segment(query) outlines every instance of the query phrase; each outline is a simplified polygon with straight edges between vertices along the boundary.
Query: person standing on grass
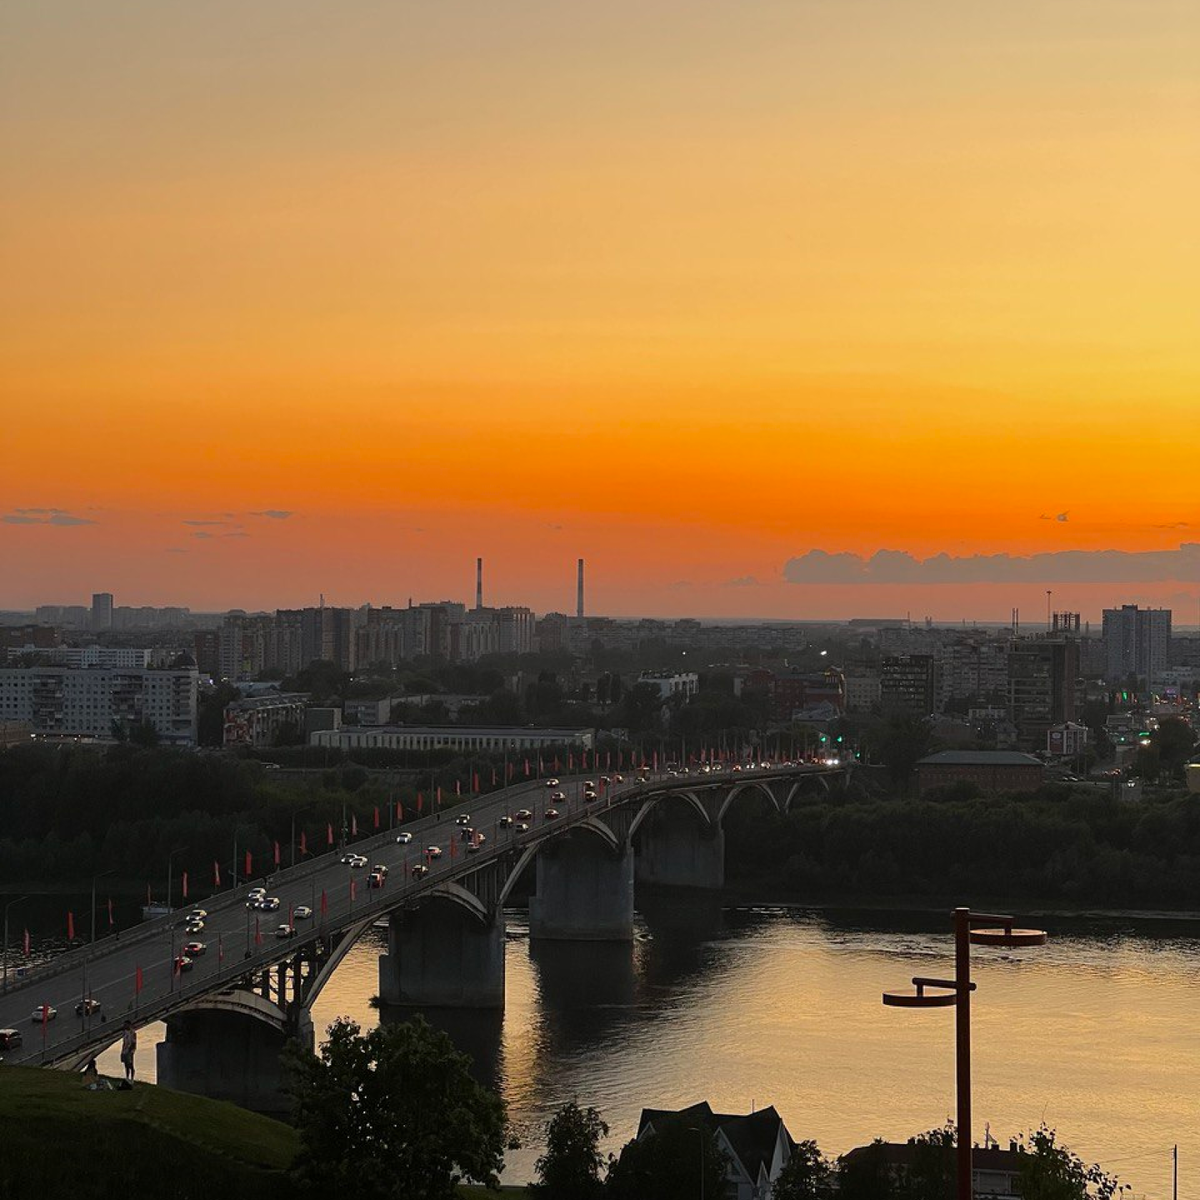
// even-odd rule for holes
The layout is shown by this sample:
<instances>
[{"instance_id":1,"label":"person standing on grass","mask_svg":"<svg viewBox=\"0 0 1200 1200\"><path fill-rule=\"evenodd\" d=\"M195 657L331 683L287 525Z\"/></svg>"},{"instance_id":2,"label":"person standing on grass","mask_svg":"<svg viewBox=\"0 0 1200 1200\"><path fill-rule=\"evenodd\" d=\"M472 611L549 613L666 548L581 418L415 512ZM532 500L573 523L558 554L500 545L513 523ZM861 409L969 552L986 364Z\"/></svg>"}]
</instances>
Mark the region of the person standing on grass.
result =
<instances>
[{"instance_id":1,"label":"person standing on grass","mask_svg":"<svg viewBox=\"0 0 1200 1200\"><path fill-rule=\"evenodd\" d=\"M134 1080L134 1059L137 1043L137 1035L130 1021L125 1020L120 1055L121 1061L124 1067L126 1080L130 1081Z\"/></svg>"}]
</instances>

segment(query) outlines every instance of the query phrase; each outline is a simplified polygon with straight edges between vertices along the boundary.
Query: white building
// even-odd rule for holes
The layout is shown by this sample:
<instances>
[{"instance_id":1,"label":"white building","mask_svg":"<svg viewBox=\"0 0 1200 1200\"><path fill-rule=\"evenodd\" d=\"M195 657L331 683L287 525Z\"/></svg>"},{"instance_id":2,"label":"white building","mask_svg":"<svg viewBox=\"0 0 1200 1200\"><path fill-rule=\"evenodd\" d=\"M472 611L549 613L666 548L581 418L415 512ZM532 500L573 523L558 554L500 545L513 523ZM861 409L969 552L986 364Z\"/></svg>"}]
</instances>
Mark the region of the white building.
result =
<instances>
[{"instance_id":1,"label":"white building","mask_svg":"<svg viewBox=\"0 0 1200 1200\"><path fill-rule=\"evenodd\" d=\"M591 728L537 728L521 726L451 726L401 726L343 727L339 729L313 731L309 738L310 744L344 750L356 749L427 750L451 749L470 752L501 752L507 750L534 750L559 746L590 748L595 744Z\"/></svg>"},{"instance_id":2,"label":"white building","mask_svg":"<svg viewBox=\"0 0 1200 1200\"><path fill-rule=\"evenodd\" d=\"M189 745L195 742L198 704L198 671L194 668L157 670L141 668L78 668L52 666L20 668L0 668L0 721L26 721L37 736L111 738L114 726L149 722L163 741Z\"/></svg>"},{"instance_id":3,"label":"white building","mask_svg":"<svg viewBox=\"0 0 1200 1200\"><path fill-rule=\"evenodd\" d=\"M111 647L96 645L79 647L62 645L46 648L40 648L29 645L21 647L10 647L8 651L8 661L15 661L23 655L34 655L48 665L72 667L76 669L97 667L126 669L131 668L145 668L166 666L179 655L180 650L165 648L144 649L125 647Z\"/></svg>"},{"instance_id":4,"label":"white building","mask_svg":"<svg viewBox=\"0 0 1200 1200\"><path fill-rule=\"evenodd\" d=\"M673 697L681 697L685 702L699 691L699 675L693 672L645 671L638 676L637 684L654 686L658 689L660 700L665 701Z\"/></svg>"}]
</instances>

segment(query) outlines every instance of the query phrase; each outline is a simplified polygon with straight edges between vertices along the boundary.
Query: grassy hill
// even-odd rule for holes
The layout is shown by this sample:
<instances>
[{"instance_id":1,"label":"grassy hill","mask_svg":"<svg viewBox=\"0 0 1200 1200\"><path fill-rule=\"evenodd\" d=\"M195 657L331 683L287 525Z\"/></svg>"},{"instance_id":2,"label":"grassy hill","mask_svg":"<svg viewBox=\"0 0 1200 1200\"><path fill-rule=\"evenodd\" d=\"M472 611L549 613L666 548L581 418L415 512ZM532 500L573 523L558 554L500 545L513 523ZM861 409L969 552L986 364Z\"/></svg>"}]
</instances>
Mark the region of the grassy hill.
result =
<instances>
[{"instance_id":1,"label":"grassy hill","mask_svg":"<svg viewBox=\"0 0 1200 1200\"><path fill-rule=\"evenodd\" d=\"M296 1200L297 1190L285 1173L297 1150L297 1134L290 1126L229 1104L149 1085L138 1085L131 1091L87 1091L80 1075L36 1068L0 1067L0 1200L67 1198L84 1200ZM525 1189L504 1189L499 1193L464 1186L463 1197L521 1196Z\"/></svg>"},{"instance_id":2,"label":"grassy hill","mask_svg":"<svg viewBox=\"0 0 1200 1200\"><path fill-rule=\"evenodd\" d=\"M130 1091L88 1091L79 1075L35 1068L0 1067L0 1198L70 1197L74 1200L128 1200L132 1197L161 1197L165 1200L273 1200L288 1193L285 1171L297 1148L296 1132L287 1125L228 1104L151 1086L138 1086Z\"/></svg>"}]
</instances>

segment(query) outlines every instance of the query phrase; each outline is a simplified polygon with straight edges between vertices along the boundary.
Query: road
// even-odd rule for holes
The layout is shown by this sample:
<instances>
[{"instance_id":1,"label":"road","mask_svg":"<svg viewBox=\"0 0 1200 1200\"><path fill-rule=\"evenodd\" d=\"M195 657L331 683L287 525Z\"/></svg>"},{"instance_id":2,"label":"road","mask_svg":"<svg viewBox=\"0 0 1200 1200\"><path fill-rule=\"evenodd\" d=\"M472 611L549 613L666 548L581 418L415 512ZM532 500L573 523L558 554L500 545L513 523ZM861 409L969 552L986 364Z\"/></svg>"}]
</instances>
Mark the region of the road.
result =
<instances>
[{"instance_id":1,"label":"road","mask_svg":"<svg viewBox=\"0 0 1200 1200\"><path fill-rule=\"evenodd\" d=\"M367 865L357 869L340 863L341 849L311 859L271 877L245 881L198 902L207 912L203 933L192 935L182 929L184 909L63 954L18 982L10 972L8 989L0 997L0 1027L20 1030L24 1045L1 1053L9 1064L62 1061L116 1041L126 1018L141 1026L159 1018L188 1000L230 986L247 973L289 956L297 941L276 938L276 930L296 907L308 905L313 917L295 922L300 941L380 917L404 900L451 878L466 874L499 855L546 837L554 827L573 824L627 799L630 793L667 782L683 787L780 775L779 769L734 774L724 771L680 780L661 773L640 786L629 777L600 791L597 801L584 802L584 776L562 777L557 789L544 780L530 781L474 798L391 830L359 838L345 848L367 857ZM281 901L278 912L257 912L246 907L246 896L252 886L262 886ZM486 839L477 854L468 854L455 819L465 812ZM202 940L207 948L184 973L173 966L184 942ZM499 827L500 818L524 807L534 812L527 831ZM368 875L376 862L390 868L384 888L368 889ZM74 1010L85 996L100 1002L100 1013L81 1017ZM31 1020L34 1009L45 1003L58 1010L55 1020ZM429 875L415 881L410 872L419 863L428 863ZM397 844L399 830L413 834L411 844ZM424 851L434 845L442 851L441 858L429 859ZM544 816L550 806L562 813L556 822ZM550 800L554 791L566 793L566 802ZM140 969L142 982L140 993L135 984Z\"/></svg>"}]
</instances>

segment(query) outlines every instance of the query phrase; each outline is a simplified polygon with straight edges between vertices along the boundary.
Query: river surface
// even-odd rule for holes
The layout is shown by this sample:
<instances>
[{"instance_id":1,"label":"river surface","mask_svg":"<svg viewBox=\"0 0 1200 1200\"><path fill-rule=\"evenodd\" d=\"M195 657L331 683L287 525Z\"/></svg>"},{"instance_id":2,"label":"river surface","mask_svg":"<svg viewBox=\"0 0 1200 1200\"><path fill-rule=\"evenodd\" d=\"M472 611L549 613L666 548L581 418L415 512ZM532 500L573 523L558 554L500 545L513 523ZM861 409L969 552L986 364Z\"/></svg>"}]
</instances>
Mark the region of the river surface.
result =
<instances>
[{"instance_id":1,"label":"river surface","mask_svg":"<svg viewBox=\"0 0 1200 1200\"><path fill-rule=\"evenodd\" d=\"M547 1118L568 1099L598 1107L612 1130L607 1148L615 1152L635 1132L641 1107L677 1107L703 1099L728 1112L775 1104L795 1138L815 1138L826 1153L837 1154L877 1137L900 1139L943 1123L954 1114L953 1012L885 1009L879 995L919 974L943 976L953 971L947 913L904 914L770 907L724 908L688 900L640 914L633 946L530 942L524 911L508 912L505 1012L431 1014L474 1056L478 1074L502 1092L524 1148L507 1156L506 1182L530 1179ZM1180 1144L1180 1193L1193 1196L1200 1187L1200 921L1043 917L1037 921L1053 934L1046 947L1018 952L975 951L974 1051L976 1140L982 1140L986 1123L1001 1142L1046 1121L1074 1151L1118 1174L1137 1194L1164 1200L1171 1195L1171 1147ZM386 931L374 928L349 954L314 1007L318 1031L343 1013L369 1028L380 1018L367 1001L378 989L377 961ZM138 1075L152 1081L161 1025L142 1031ZM115 1049L101 1057L102 1070L119 1073Z\"/></svg>"}]
</instances>

